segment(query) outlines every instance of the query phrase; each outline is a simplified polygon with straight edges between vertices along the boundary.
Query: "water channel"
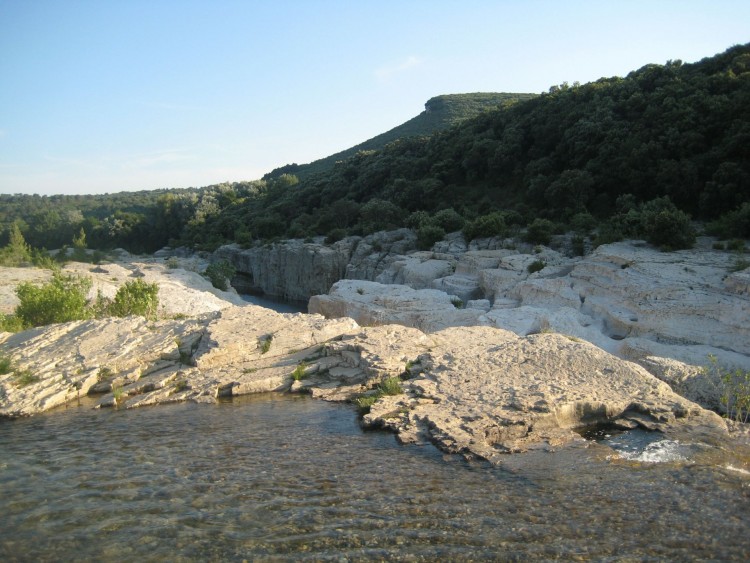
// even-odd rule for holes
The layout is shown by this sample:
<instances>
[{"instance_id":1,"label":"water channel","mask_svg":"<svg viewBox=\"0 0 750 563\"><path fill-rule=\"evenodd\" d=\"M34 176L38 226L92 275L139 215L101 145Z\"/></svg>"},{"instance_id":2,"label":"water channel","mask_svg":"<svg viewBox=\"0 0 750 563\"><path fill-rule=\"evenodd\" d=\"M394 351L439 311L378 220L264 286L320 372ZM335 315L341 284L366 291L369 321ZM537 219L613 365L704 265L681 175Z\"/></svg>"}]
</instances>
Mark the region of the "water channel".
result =
<instances>
[{"instance_id":1,"label":"water channel","mask_svg":"<svg viewBox=\"0 0 750 563\"><path fill-rule=\"evenodd\" d=\"M180 404L127 410L92 410L85 405L24 419L0 421L0 561L131 561L438 560L739 560L750 559L750 474L738 467L667 457L660 463L613 457L611 450L602 446L511 456L502 468L444 455L431 446L401 446L390 433L362 431L352 408L300 396L271 394L237 399L215 405Z\"/></svg>"}]
</instances>

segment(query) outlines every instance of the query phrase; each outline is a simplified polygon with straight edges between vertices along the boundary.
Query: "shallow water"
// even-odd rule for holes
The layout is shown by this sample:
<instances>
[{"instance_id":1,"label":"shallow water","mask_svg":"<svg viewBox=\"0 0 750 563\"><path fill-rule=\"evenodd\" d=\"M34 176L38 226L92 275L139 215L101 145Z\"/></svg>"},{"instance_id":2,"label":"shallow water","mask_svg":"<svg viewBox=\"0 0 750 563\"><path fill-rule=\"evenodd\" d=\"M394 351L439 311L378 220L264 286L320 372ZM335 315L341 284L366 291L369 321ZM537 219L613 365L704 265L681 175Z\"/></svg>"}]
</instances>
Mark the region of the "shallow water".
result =
<instances>
[{"instance_id":1,"label":"shallow water","mask_svg":"<svg viewBox=\"0 0 750 563\"><path fill-rule=\"evenodd\" d=\"M20 420L0 421L0 561L46 561L81 560L118 561L331 560L354 559L415 560L688 560L698 559L743 560L750 558L750 475L722 467L723 460L650 463L615 458L611 449L599 446L509 457L503 469L444 456L431 446L399 446L391 434L361 431L352 408L295 396L265 395L212 405L181 404L119 411L76 408Z\"/></svg>"}]
</instances>

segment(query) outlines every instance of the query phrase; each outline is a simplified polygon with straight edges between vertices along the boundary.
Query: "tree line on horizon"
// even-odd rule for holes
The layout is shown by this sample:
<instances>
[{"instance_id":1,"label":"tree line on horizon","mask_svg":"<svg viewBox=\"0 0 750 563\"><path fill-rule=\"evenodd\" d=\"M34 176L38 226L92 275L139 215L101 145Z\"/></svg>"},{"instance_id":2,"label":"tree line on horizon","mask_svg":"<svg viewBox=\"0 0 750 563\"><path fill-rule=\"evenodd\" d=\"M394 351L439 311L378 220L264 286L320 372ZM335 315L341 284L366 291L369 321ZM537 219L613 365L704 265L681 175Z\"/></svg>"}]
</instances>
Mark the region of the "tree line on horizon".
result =
<instances>
[{"instance_id":1,"label":"tree line on horizon","mask_svg":"<svg viewBox=\"0 0 750 563\"><path fill-rule=\"evenodd\" d=\"M604 242L637 235L667 248L687 247L693 242L691 218L709 224L709 231L723 237L750 237L750 43L689 65L678 61L647 65L623 77L604 78L587 84L560 85L539 96L512 101L427 136L409 136L392 141L380 149L360 151L328 168L300 178L281 169L261 180L221 184L198 189L126 193L98 196L0 196L0 222L8 236L14 222L33 247L60 248L84 228L89 247L103 249L122 247L135 252L151 252L166 245L211 250L230 241L246 245L284 238L326 236L328 241L405 226L415 229L424 248L450 231L463 230L467 238L502 235L512 232L575 230Z\"/></svg>"}]
</instances>

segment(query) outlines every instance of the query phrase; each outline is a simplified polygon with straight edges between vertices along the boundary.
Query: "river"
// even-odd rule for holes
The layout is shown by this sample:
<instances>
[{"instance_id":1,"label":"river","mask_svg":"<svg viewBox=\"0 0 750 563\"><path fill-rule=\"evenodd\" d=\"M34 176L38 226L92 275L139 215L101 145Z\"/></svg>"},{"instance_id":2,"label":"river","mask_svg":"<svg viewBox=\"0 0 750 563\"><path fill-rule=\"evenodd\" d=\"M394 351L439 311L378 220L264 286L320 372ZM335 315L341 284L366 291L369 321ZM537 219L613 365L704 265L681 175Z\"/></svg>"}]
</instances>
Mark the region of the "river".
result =
<instances>
[{"instance_id":1,"label":"river","mask_svg":"<svg viewBox=\"0 0 750 563\"><path fill-rule=\"evenodd\" d=\"M362 431L351 406L326 403L302 396L271 394L236 399L215 405L181 404L125 410L73 407L25 419L0 421L0 561L95 561L390 560L607 560L748 560L750 556L750 475L740 469L667 455L659 463L611 458L612 450L599 446L510 456L501 468L444 455L431 446L400 446L390 433Z\"/></svg>"}]
</instances>

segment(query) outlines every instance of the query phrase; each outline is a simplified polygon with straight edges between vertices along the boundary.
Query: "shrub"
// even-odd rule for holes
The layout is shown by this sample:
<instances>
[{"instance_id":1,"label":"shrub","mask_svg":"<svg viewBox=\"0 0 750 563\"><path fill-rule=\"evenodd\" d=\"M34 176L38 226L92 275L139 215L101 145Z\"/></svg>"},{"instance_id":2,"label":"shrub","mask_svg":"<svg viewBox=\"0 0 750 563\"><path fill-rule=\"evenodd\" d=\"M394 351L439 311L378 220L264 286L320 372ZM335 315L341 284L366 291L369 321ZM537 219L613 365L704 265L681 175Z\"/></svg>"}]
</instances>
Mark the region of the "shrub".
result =
<instances>
[{"instance_id":1,"label":"shrub","mask_svg":"<svg viewBox=\"0 0 750 563\"><path fill-rule=\"evenodd\" d=\"M0 354L0 375L4 375L10 373L13 369L13 364L11 358L3 354Z\"/></svg>"},{"instance_id":2,"label":"shrub","mask_svg":"<svg viewBox=\"0 0 750 563\"><path fill-rule=\"evenodd\" d=\"M232 264L225 260L222 260L211 264L206 269L204 274L211 282L214 287L223 291L227 290L229 286L228 280L232 278L236 271Z\"/></svg>"},{"instance_id":3,"label":"shrub","mask_svg":"<svg viewBox=\"0 0 750 563\"><path fill-rule=\"evenodd\" d=\"M589 234L596 226L596 219L589 213L579 213L573 216L570 221L572 229L578 233L583 234Z\"/></svg>"},{"instance_id":4,"label":"shrub","mask_svg":"<svg viewBox=\"0 0 750 563\"><path fill-rule=\"evenodd\" d=\"M294 371L292 372L291 376L294 381L299 381L307 377L306 371L307 365L305 362L300 362L296 367Z\"/></svg>"},{"instance_id":5,"label":"shrub","mask_svg":"<svg viewBox=\"0 0 750 563\"><path fill-rule=\"evenodd\" d=\"M26 242L22 234L18 223L14 222L10 227L9 234L9 241L8 245L0 250L0 265L11 267L15 267L27 264L32 261L32 252L30 247Z\"/></svg>"},{"instance_id":6,"label":"shrub","mask_svg":"<svg viewBox=\"0 0 750 563\"><path fill-rule=\"evenodd\" d=\"M432 224L428 224L419 228L417 232L417 247L421 250L429 250L437 242L443 239L446 233L442 227Z\"/></svg>"},{"instance_id":7,"label":"shrub","mask_svg":"<svg viewBox=\"0 0 750 563\"><path fill-rule=\"evenodd\" d=\"M342 228L334 228L329 231L326 237L325 242L327 244L332 244L336 242L341 240L347 236L347 231Z\"/></svg>"},{"instance_id":8,"label":"shrub","mask_svg":"<svg viewBox=\"0 0 750 563\"><path fill-rule=\"evenodd\" d=\"M21 332L24 328L23 321L15 315L5 315L0 313L0 331L11 332Z\"/></svg>"},{"instance_id":9,"label":"shrub","mask_svg":"<svg viewBox=\"0 0 750 563\"><path fill-rule=\"evenodd\" d=\"M722 405L725 409L727 418L744 423L750 422L750 371L745 371L738 369L732 371L724 369L719 365L716 356L709 355L709 366L704 367L704 373L718 376L723 385L722 395L720 399Z\"/></svg>"},{"instance_id":10,"label":"shrub","mask_svg":"<svg viewBox=\"0 0 750 563\"><path fill-rule=\"evenodd\" d=\"M641 232L646 240L653 245L672 250L691 248L695 241L695 234L690 224L690 217L675 207L668 197L662 197L650 201L642 206L640 222Z\"/></svg>"},{"instance_id":11,"label":"shrub","mask_svg":"<svg viewBox=\"0 0 750 563\"><path fill-rule=\"evenodd\" d=\"M507 235L507 227L503 215L498 212L488 214L478 217L464 226L463 231L466 240L470 241L477 238L483 238L501 236Z\"/></svg>"},{"instance_id":12,"label":"shrub","mask_svg":"<svg viewBox=\"0 0 750 563\"><path fill-rule=\"evenodd\" d=\"M401 382L400 378L396 377L389 377L382 381L378 386L378 390L384 395L390 395L390 396L402 394L403 390L401 386Z\"/></svg>"},{"instance_id":13,"label":"shrub","mask_svg":"<svg viewBox=\"0 0 750 563\"><path fill-rule=\"evenodd\" d=\"M533 244L541 244L545 245L549 244L554 228L554 224L550 221L546 219L536 218L528 227L525 237L526 241Z\"/></svg>"},{"instance_id":14,"label":"shrub","mask_svg":"<svg viewBox=\"0 0 750 563\"><path fill-rule=\"evenodd\" d=\"M463 300L456 296L452 296L450 300L452 304L453 304L455 308L460 309L464 307L464 303Z\"/></svg>"},{"instance_id":15,"label":"shrub","mask_svg":"<svg viewBox=\"0 0 750 563\"><path fill-rule=\"evenodd\" d=\"M419 229L421 225L426 225L431 223L431 217L426 211L420 210L412 213L407 218L405 223L408 228L415 230Z\"/></svg>"},{"instance_id":16,"label":"shrub","mask_svg":"<svg viewBox=\"0 0 750 563\"><path fill-rule=\"evenodd\" d=\"M148 319L155 319L159 302L158 297L159 288L157 283L148 283L140 279L127 282L123 287L119 288L109 309L111 314L118 317L123 317L131 315L137 315L142 316Z\"/></svg>"},{"instance_id":17,"label":"shrub","mask_svg":"<svg viewBox=\"0 0 750 563\"><path fill-rule=\"evenodd\" d=\"M540 260L537 260L528 265L527 270L529 274L533 274L534 273L543 270L546 265L544 261Z\"/></svg>"},{"instance_id":18,"label":"shrub","mask_svg":"<svg viewBox=\"0 0 750 563\"><path fill-rule=\"evenodd\" d=\"M371 406L382 396L380 393L361 395L351 400L357 406L358 410L361 414L365 414L369 413Z\"/></svg>"},{"instance_id":19,"label":"shrub","mask_svg":"<svg viewBox=\"0 0 750 563\"><path fill-rule=\"evenodd\" d=\"M453 232L461 230L465 224L465 219L457 212L452 208L448 208L437 212L433 218L434 223L443 229L447 232Z\"/></svg>"},{"instance_id":20,"label":"shrub","mask_svg":"<svg viewBox=\"0 0 750 563\"><path fill-rule=\"evenodd\" d=\"M34 375L30 370L26 369L24 370L17 370L14 372L15 384L18 387L24 387L36 382L39 381L39 376Z\"/></svg>"},{"instance_id":21,"label":"shrub","mask_svg":"<svg viewBox=\"0 0 750 563\"><path fill-rule=\"evenodd\" d=\"M720 217L717 221L713 222L708 226L709 232L717 235L723 238L750 238L750 202L745 202L742 206L735 210L727 213Z\"/></svg>"},{"instance_id":22,"label":"shrub","mask_svg":"<svg viewBox=\"0 0 750 563\"><path fill-rule=\"evenodd\" d=\"M264 338L258 339L258 346L260 350L261 354L266 354L270 350L273 338L273 335L269 335Z\"/></svg>"},{"instance_id":23,"label":"shrub","mask_svg":"<svg viewBox=\"0 0 750 563\"><path fill-rule=\"evenodd\" d=\"M21 303L16 307L15 314L25 328L85 319L91 317L91 312L88 306L87 295L92 283L90 279L54 272L52 280L38 287L28 282L20 284L15 291Z\"/></svg>"}]
</instances>

